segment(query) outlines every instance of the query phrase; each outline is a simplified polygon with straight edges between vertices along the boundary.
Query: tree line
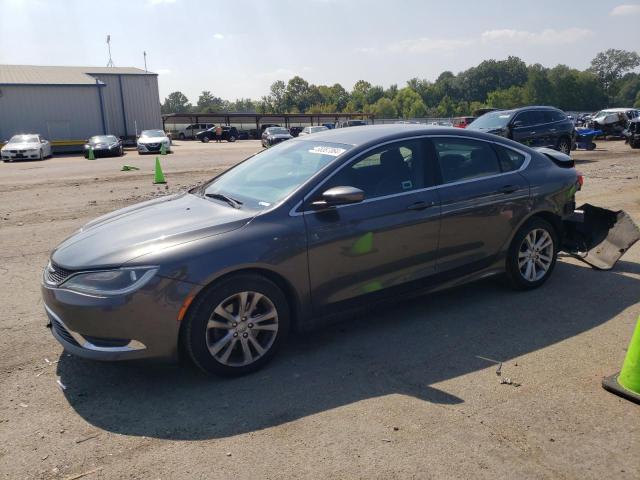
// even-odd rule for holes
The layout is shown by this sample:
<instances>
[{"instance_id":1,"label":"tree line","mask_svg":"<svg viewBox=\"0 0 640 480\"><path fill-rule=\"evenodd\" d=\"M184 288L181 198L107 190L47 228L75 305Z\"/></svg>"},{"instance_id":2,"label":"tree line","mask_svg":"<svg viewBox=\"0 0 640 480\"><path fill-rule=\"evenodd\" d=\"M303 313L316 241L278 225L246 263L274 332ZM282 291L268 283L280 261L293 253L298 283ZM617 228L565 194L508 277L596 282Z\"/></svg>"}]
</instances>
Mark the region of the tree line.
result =
<instances>
[{"instance_id":1,"label":"tree line","mask_svg":"<svg viewBox=\"0 0 640 480\"><path fill-rule=\"evenodd\" d=\"M170 93L162 105L162 113L202 113L225 112L252 113L308 113L361 112L372 113L381 118L449 117L467 115L480 108L514 108L527 105L552 105L567 111L594 111L606 107L640 107L640 74L633 71L640 65L640 56L632 51L610 49L597 54L587 70L581 71L561 64L549 69L539 64L526 65L519 57L511 56L504 60L485 60L476 66L455 74L449 71L442 72L435 81L418 78L408 80L402 89L395 85L384 88L364 80L357 81L350 92L337 82L333 85L314 85L297 75L286 82L279 80L272 84L268 94L257 100L245 98L229 101L215 96L209 91L202 91L195 105L180 91Z\"/></svg>"}]
</instances>

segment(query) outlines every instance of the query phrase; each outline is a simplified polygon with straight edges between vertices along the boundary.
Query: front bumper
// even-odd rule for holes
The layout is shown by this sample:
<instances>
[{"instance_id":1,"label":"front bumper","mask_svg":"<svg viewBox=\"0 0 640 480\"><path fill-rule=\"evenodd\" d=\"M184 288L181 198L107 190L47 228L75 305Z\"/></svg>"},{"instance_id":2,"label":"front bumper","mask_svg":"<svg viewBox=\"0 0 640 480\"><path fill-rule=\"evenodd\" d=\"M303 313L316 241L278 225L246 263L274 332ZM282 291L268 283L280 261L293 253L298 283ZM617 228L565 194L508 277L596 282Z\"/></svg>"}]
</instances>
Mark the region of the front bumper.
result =
<instances>
[{"instance_id":1,"label":"front bumper","mask_svg":"<svg viewBox=\"0 0 640 480\"><path fill-rule=\"evenodd\" d=\"M15 160L32 159L36 159L40 158L40 152L36 150L34 151L16 151L6 150L1 152L0 156L1 156L2 160Z\"/></svg>"},{"instance_id":2,"label":"front bumper","mask_svg":"<svg viewBox=\"0 0 640 480\"><path fill-rule=\"evenodd\" d=\"M116 148L112 148L114 149L106 148L94 148L93 150L95 158L96 157L101 157L118 156L120 152L120 148ZM85 157L89 157L89 149L85 149L84 153Z\"/></svg>"},{"instance_id":3,"label":"front bumper","mask_svg":"<svg viewBox=\"0 0 640 480\"><path fill-rule=\"evenodd\" d=\"M138 152L143 153L156 153L160 152L162 148L162 144L161 143L155 144L156 143L152 144L138 144L137 147ZM170 145L165 145L166 151L169 152L170 150Z\"/></svg>"},{"instance_id":4,"label":"front bumper","mask_svg":"<svg viewBox=\"0 0 640 480\"><path fill-rule=\"evenodd\" d=\"M43 283L42 288L43 301L53 335L69 353L85 358L104 361L141 359L177 360L180 323L178 317L183 301L192 292L194 285L161 277L155 277L140 290L127 295L100 297L82 294Z\"/></svg>"}]
</instances>

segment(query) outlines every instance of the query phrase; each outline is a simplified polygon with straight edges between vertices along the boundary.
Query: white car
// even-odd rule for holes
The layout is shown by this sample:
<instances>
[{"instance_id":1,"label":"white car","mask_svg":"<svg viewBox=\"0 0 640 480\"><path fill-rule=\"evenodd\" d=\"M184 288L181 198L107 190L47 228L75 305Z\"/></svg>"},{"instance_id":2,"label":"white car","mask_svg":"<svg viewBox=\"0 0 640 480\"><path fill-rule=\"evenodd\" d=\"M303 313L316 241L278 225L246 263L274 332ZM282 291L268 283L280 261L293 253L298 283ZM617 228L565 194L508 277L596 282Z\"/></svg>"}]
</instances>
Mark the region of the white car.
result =
<instances>
[{"instance_id":1,"label":"white car","mask_svg":"<svg viewBox=\"0 0 640 480\"><path fill-rule=\"evenodd\" d=\"M178 129L176 132L177 137L181 140L183 140L186 138L194 138L196 134L200 132L208 129L214 127L214 123L198 123L196 124L191 124L181 129Z\"/></svg>"},{"instance_id":2,"label":"white car","mask_svg":"<svg viewBox=\"0 0 640 480\"><path fill-rule=\"evenodd\" d=\"M157 153L161 152L162 146L163 144L168 154L171 150L171 140L163 130L143 130L137 141L137 149L139 154L148 153Z\"/></svg>"},{"instance_id":3,"label":"white car","mask_svg":"<svg viewBox=\"0 0 640 480\"><path fill-rule=\"evenodd\" d=\"M19 134L12 137L0 150L0 156L4 162L10 162L14 160L31 159L37 159L41 160L52 156L52 148L50 142L38 134Z\"/></svg>"},{"instance_id":4,"label":"white car","mask_svg":"<svg viewBox=\"0 0 640 480\"><path fill-rule=\"evenodd\" d=\"M318 126L311 126L305 127L301 132L300 130L299 136L309 135L310 134L328 130L329 129L325 126L322 125Z\"/></svg>"}]
</instances>

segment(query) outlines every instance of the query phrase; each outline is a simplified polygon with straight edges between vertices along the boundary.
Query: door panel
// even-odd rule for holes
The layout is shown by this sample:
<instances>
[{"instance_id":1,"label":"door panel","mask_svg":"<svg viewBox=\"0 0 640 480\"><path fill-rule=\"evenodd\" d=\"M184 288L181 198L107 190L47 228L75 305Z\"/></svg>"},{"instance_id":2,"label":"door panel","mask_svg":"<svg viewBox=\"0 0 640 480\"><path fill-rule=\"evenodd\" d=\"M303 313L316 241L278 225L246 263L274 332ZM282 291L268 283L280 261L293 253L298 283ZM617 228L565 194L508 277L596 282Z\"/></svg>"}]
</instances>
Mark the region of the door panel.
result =
<instances>
[{"instance_id":1,"label":"door panel","mask_svg":"<svg viewBox=\"0 0 640 480\"><path fill-rule=\"evenodd\" d=\"M437 268L439 272L463 267L471 269L482 267L497 257L516 226L528 212L529 185L527 180L515 170L521 167L525 159L523 155L513 152L513 156L507 155L507 149L497 148L486 142L468 139L435 137L433 143L442 175L443 184L439 189L441 205L441 227Z\"/></svg>"},{"instance_id":2,"label":"door panel","mask_svg":"<svg viewBox=\"0 0 640 480\"><path fill-rule=\"evenodd\" d=\"M319 193L335 186L352 186L365 191L365 201L318 212L308 206L304 215L307 229L309 271L313 306L317 310L322 310L338 303L376 292L434 274L437 255L440 207L437 190L430 188L435 182L432 166L426 161L424 143L420 140L407 140L386 145L372 151L353 161L338 172L319 188Z\"/></svg>"}]
</instances>

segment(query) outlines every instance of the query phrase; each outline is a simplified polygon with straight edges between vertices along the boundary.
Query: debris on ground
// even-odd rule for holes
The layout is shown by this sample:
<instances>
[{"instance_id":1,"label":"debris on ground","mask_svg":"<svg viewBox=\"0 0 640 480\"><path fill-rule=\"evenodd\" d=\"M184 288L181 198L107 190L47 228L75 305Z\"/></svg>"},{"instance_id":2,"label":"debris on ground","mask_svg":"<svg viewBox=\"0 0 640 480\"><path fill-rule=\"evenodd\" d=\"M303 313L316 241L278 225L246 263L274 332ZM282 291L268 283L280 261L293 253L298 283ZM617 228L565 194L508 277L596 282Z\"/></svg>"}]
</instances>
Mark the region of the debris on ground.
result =
<instances>
[{"instance_id":1,"label":"debris on ground","mask_svg":"<svg viewBox=\"0 0 640 480\"><path fill-rule=\"evenodd\" d=\"M510 385L516 387L522 386L521 385L521 384L517 382L514 382L511 378L505 377L500 380L500 384Z\"/></svg>"},{"instance_id":2,"label":"debris on ground","mask_svg":"<svg viewBox=\"0 0 640 480\"><path fill-rule=\"evenodd\" d=\"M65 478L65 480L76 480L89 475L97 472L103 468L99 467L82 473L70 476Z\"/></svg>"},{"instance_id":3,"label":"debris on ground","mask_svg":"<svg viewBox=\"0 0 640 480\"><path fill-rule=\"evenodd\" d=\"M501 361L496 371L496 375L501 376L502 363Z\"/></svg>"},{"instance_id":4,"label":"debris on ground","mask_svg":"<svg viewBox=\"0 0 640 480\"><path fill-rule=\"evenodd\" d=\"M87 441L95 438L99 436L101 432L97 432L89 435L75 440L75 443L78 444L83 443Z\"/></svg>"}]
</instances>

